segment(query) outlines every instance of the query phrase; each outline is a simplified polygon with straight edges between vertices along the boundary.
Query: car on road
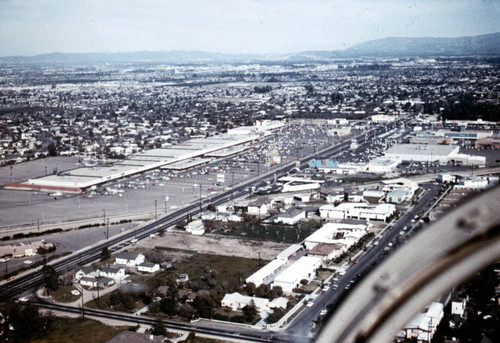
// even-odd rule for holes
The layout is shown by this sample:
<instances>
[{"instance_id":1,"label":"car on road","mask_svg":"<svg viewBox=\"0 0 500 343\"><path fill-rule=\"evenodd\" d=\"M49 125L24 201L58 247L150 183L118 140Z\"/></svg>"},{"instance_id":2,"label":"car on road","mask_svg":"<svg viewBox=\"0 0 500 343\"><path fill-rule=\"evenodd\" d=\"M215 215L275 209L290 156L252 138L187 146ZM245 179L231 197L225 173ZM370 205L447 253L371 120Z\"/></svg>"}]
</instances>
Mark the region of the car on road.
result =
<instances>
[{"instance_id":1,"label":"car on road","mask_svg":"<svg viewBox=\"0 0 500 343\"><path fill-rule=\"evenodd\" d=\"M346 290L350 289L351 284L349 283L343 288Z\"/></svg>"},{"instance_id":2,"label":"car on road","mask_svg":"<svg viewBox=\"0 0 500 343\"><path fill-rule=\"evenodd\" d=\"M27 264L31 264L34 262L31 260L25 260L24 263Z\"/></svg>"},{"instance_id":3,"label":"car on road","mask_svg":"<svg viewBox=\"0 0 500 343\"><path fill-rule=\"evenodd\" d=\"M329 290L329 286L327 285L325 285L322 289L323 292L325 292Z\"/></svg>"},{"instance_id":4,"label":"car on road","mask_svg":"<svg viewBox=\"0 0 500 343\"><path fill-rule=\"evenodd\" d=\"M331 286L331 289L335 291L336 290L338 289L338 285L335 284Z\"/></svg>"},{"instance_id":5,"label":"car on road","mask_svg":"<svg viewBox=\"0 0 500 343\"><path fill-rule=\"evenodd\" d=\"M328 312L328 310L324 309L320 312L320 316L323 316L327 314Z\"/></svg>"}]
</instances>

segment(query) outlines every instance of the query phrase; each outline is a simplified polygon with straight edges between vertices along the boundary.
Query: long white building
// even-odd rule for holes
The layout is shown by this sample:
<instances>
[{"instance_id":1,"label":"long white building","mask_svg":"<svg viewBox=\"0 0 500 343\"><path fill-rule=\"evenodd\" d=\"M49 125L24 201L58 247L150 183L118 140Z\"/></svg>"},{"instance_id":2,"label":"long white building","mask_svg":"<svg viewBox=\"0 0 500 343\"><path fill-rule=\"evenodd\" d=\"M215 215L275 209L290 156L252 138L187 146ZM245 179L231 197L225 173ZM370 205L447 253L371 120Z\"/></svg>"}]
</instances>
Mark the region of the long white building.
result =
<instances>
[{"instance_id":1,"label":"long white building","mask_svg":"<svg viewBox=\"0 0 500 343\"><path fill-rule=\"evenodd\" d=\"M274 259L263 267L247 278L245 279L246 283L254 283L257 287L262 284L267 284L271 282L270 278L283 268L289 262L285 259ZM269 280L269 282L266 281Z\"/></svg>"},{"instance_id":2,"label":"long white building","mask_svg":"<svg viewBox=\"0 0 500 343\"><path fill-rule=\"evenodd\" d=\"M298 288L301 284L301 280L305 280L309 281L313 280L316 274L316 270L321 266L322 260L320 257L304 256L291 265L286 269L280 273L275 277L273 282L272 287L280 286L284 292L292 293L294 288Z\"/></svg>"},{"instance_id":3,"label":"long white building","mask_svg":"<svg viewBox=\"0 0 500 343\"><path fill-rule=\"evenodd\" d=\"M391 204L380 204L350 203L342 203L337 206L330 204L324 205L319 208L321 218L334 219L351 219L377 220L386 221L391 215L395 213L396 209L395 205Z\"/></svg>"},{"instance_id":4,"label":"long white building","mask_svg":"<svg viewBox=\"0 0 500 343\"><path fill-rule=\"evenodd\" d=\"M153 149L135 154L111 166L99 167L83 167L48 176L35 179L30 179L26 182L18 185L17 189L47 189L59 187L61 191L77 191L127 176L162 167L182 161L204 156L227 148L245 144L258 140L262 137L271 134L271 131L266 131L266 126L253 126L234 129L226 133L206 138L197 138L186 141L181 144L160 149ZM16 185L10 185L12 189Z\"/></svg>"}]
</instances>

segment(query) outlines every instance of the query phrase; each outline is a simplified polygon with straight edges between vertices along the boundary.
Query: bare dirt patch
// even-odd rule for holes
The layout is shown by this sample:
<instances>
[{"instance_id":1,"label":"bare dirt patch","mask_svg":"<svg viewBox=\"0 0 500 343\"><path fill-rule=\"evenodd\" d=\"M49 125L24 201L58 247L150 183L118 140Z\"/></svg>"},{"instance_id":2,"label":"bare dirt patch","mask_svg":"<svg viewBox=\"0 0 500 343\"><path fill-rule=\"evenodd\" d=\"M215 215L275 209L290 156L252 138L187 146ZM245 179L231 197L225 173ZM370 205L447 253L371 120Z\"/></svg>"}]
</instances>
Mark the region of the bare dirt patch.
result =
<instances>
[{"instance_id":1,"label":"bare dirt patch","mask_svg":"<svg viewBox=\"0 0 500 343\"><path fill-rule=\"evenodd\" d=\"M233 238L229 238L218 236L195 236L184 233L165 233L163 237L155 237L140 241L137 245L137 248L153 249L157 247L191 250L199 253L241 257L248 258L258 258L260 252L260 258L264 260L271 260L275 258L277 254L289 246L289 244Z\"/></svg>"}]
</instances>

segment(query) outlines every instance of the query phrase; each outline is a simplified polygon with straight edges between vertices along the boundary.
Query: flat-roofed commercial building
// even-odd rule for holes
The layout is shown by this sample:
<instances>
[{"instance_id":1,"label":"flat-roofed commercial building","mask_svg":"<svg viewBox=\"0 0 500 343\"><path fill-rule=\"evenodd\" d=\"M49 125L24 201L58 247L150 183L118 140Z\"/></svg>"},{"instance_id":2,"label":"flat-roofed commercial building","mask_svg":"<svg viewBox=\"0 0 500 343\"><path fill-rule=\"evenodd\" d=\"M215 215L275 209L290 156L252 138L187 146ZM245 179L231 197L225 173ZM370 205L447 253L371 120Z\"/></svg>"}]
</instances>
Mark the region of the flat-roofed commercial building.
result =
<instances>
[{"instance_id":1,"label":"flat-roofed commercial building","mask_svg":"<svg viewBox=\"0 0 500 343\"><path fill-rule=\"evenodd\" d=\"M388 149L385 153L386 157L400 158L403 161L428 162L438 162L441 164L447 164L452 156L458 154L460 147L456 145L442 145L420 144L397 144Z\"/></svg>"},{"instance_id":2,"label":"flat-roofed commercial building","mask_svg":"<svg viewBox=\"0 0 500 343\"><path fill-rule=\"evenodd\" d=\"M319 257L306 256L302 257L296 262L292 264L286 269L277 275L274 280L272 286L273 288L277 286L282 288L283 292L292 293L294 289L300 287L302 279L303 280L311 281L316 276L316 271L321 265L323 259Z\"/></svg>"},{"instance_id":3,"label":"flat-roofed commercial building","mask_svg":"<svg viewBox=\"0 0 500 343\"><path fill-rule=\"evenodd\" d=\"M177 145L161 149L152 149L135 154L111 166L97 167L84 167L57 174L30 180L19 185L18 189L58 189L64 193L67 187L70 191L81 190L124 177L173 164L177 167L181 161L191 161L219 151L226 153L228 149L258 140L263 136L270 135L271 131L264 131L264 128L259 128L263 132L257 132L256 126L233 129L229 132L205 138L197 138L189 140ZM16 184L10 184L9 188L16 188Z\"/></svg>"},{"instance_id":4,"label":"flat-roofed commercial building","mask_svg":"<svg viewBox=\"0 0 500 343\"><path fill-rule=\"evenodd\" d=\"M389 217L394 214L396 210L395 205L391 204L380 204L350 203L342 203L335 207L330 204L324 205L320 207L320 214L321 218L334 219L351 219L376 220L387 221Z\"/></svg>"}]
</instances>

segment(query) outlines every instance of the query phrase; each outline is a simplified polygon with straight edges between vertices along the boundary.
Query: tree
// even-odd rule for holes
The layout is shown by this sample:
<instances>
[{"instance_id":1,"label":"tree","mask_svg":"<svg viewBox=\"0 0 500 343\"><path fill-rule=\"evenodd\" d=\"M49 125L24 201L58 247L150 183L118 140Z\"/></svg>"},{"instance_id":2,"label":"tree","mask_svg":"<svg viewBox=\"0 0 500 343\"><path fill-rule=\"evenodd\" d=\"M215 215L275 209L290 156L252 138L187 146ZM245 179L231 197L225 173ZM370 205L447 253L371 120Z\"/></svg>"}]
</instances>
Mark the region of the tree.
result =
<instances>
[{"instance_id":1,"label":"tree","mask_svg":"<svg viewBox=\"0 0 500 343\"><path fill-rule=\"evenodd\" d=\"M42 276L44 287L46 288L47 292L50 290L55 291L57 290L59 285L57 272L55 270L52 266L48 265L44 265L42 269Z\"/></svg>"},{"instance_id":2,"label":"tree","mask_svg":"<svg viewBox=\"0 0 500 343\"><path fill-rule=\"evenodd\" d=\"M41 316L37 308L29 303L21 305L17 303L11 302L2 307L1 312L4 316L5 320L0 323L0 332L5 333L1 341L24 342L29 342L34 335L41 329L46 326L46 323L51 320L51 316Z\"/></svg>"},{"instance_id":3,"label":"tree","mask_svg":"<svg viewBox=\"0 0 500 343\"><path fill-rule=\"evenodd\" d=\"M178 310L178 289L175 283L171 282L168 286L169 286L165 298L163 298L160 302L160 307L162 311L168 315L172 316L177 314Z\"/></svg>"},{"instance_id":4,"label":"tree","mask_svg":"<svg viewBox=\"0 0 500 343\"><path fill-rule=\"evenodd\" d=\"M154 335L160 336L166 336L167 334L167 330L164 325L163 321L160 319L158 319L158 320L152 331L153 336Z\"/></svg>"},{"instance_id":5,"label":"tree","mask_svg":"<svg viewBox=\"0 0 500 343\"><path fill-rule=\"evenodd\" d=\"M281 308L275 308L272 313L270 313L266 319L266 323L271 324L278 322L285 314L286 312L286 310Z\"/></svg>"},{"instance_id":6,"label":"tree","mask_svg":"<svg viewBox=\"0 0 500 343\"><path fill-rule=\"evenodd\" d=\"M267 296L268 298L269 288L266 284L262 284L258 286L256 290L256 296L262 298L266 298Z\"/></svg>"},{"instance_id":7,"label":"tree","mask_svg":"<svg viewBox=\"0 0 500 343\"><path fill-rule=\"evenodd\" d=\"M185 341L187 343L195 343L196 341L196 335L195 333L191 331L188 335Z\"/></svg>"},{"instance_id":8,"label":"tree","mask_svg":"<svg viewBox=\"0 0 500 343\"><path fill-rule=\"evenodd\" d=\"M106 246L102 248L101 256L100 260L103 261L104 261L111 257L108 246Z\"/></svg>"},{"instance_id":9,"label":"tree","mask_svg":"<svg viewBox=\"0 0 500 343\"><path fill-rule=\"evenodd\" d=\"M273 299L276 298L281 297L283 294L282 287L280 286L274 286L271 291L271 296Z\"/></svg>"},{"instance_id":10,"label":"tree","mask_svg":"<svg viewBox=\"0 0 500 343\"><path fill-rule=\"evenodd\" d=\"M242 311L245 316L246 321L249 322L253 322L258 312L254 301L252 299L249 304L244 307L243 307Z\"/></svg>"},{"instance_id":11,"label":"tree","mask_svg":"<svg viewBox=\"0 0 500 343\"><path fill-rule=\"evenodd\" d=\"M57 151L56 146L52 141L51 143L49 143L48 147L47 147L49 155L51 156L55 156L57 155Z\"/></svg>"},{"instance_id":12,"label":"tree","mask_svg":"<svg viewBox=\"0 0 500 343\"><path fill-rule=\"evenodd\" d=\"M196 297L193 302L192 305L196 310L197 311L199 316L202 317L207 318L211 318L212 314L212 310L216 305L215 301L214 300L211 296L207 295L202 295Z\"/></svg>"},{"instance_id":13,"label":"tree","mask_svg":"<svg viewBox=\"0 0 500 343\"><path fill-rule=\"evenodd\" d=\"M246 284L246 287L247 295L252 295L254 294L256 289L256 285L254 283L250 282Z\"/></svg>"}]
</instances>

